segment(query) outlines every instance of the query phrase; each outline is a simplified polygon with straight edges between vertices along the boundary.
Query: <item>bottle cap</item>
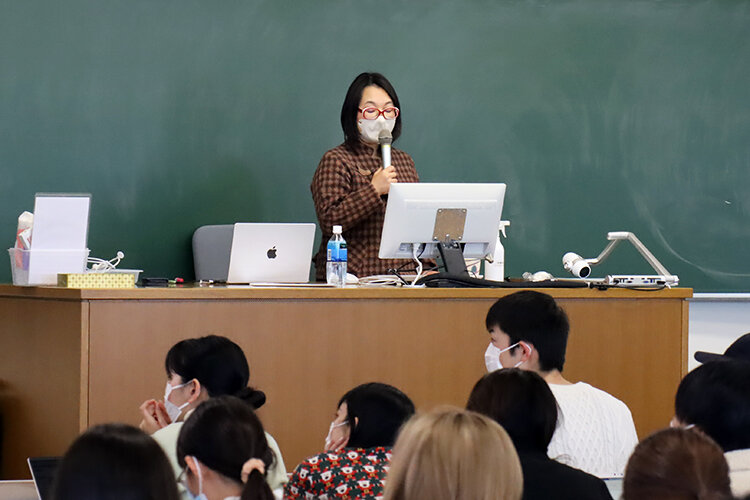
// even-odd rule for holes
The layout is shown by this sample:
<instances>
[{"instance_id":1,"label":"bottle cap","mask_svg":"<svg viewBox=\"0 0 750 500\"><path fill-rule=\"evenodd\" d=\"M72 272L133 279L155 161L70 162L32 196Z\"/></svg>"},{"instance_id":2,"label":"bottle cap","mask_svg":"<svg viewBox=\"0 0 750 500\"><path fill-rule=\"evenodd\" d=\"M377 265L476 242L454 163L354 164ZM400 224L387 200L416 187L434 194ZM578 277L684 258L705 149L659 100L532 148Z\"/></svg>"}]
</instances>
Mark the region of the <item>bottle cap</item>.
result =
<instances>
[{"instance_id":1,"label":"bottle cap","mask_svg":"<svg viewBox=\"0 0 750 500\"><path fill-rule=\"evenodd\" d=\"M333 234L341 234L342 232L342 226L340 225L334 225L333 228Z\"/></svg>"}]
</instances>

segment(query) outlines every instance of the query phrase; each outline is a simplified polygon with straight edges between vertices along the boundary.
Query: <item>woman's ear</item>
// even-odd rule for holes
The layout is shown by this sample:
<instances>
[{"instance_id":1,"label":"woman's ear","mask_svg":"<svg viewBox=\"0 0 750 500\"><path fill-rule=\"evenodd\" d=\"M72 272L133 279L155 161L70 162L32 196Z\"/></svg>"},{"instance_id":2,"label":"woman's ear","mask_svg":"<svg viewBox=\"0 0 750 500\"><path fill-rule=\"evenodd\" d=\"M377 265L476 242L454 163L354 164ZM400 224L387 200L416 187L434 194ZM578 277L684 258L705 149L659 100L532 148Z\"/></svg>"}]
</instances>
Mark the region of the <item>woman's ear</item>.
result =
<instances>
[{"instance_id":1,"label":"woman's ear","mask_svg":"<svg viewBox=\"0 0 750 500\"><path fill-rule=\"evenodd\" d=\"M192 456L185 456L185 461L188 468L193 475L197 477L198 475L198 471L197 460Z\"/></svg>"},{"instance_id":2,"label":"woman's ear","mask_svg":"<svg viewBox=\"0 0 750 500\"><path fill-rule=\"evenodd\" d=\"M188 402L191 403L195 402L201 396L202 387L198 379L193 379L189 397L188 398Z\"/></svg>"}]
</instances>

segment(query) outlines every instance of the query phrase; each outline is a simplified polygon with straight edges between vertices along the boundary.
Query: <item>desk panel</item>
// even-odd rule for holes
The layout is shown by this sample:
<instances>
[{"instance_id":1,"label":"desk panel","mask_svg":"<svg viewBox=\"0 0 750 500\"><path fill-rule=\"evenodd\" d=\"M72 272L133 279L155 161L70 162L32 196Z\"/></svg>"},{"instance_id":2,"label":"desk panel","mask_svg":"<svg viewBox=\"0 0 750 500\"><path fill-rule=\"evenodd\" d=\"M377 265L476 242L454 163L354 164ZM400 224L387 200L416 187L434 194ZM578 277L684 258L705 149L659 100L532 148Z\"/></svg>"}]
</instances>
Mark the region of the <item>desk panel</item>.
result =
<instances>
[{"instance_id":1,"label":"desk panel","mask_svg":"<svg viewBox=\"0 0 750 500\"><path fill-rule=\"evenodd\" d=\"M70 359L68 368L36 366L40 377L54 377L80 388L77 396L55 404L55 418L43 411L39 421L25 422L15 413L6 416L15 428L56 438L47 452L61 453L80 428L108 421L139 422L138 406L145 398L162 398L165 378L164 361L167 350L178 340L214 333L233 338L247 354L251 369L251 384L267 393L268 401L260 412L264 424L279 442L290 471L303 457L320 451L338 400L347 390L362 382L383 381L403 389L421 410L440 404L464 405L474 383L485 373L483 355L489 339L484 327L485 313L494 300L512 290L396 290L350 289L278 290L258 289L64 290L53 288L18 289L0 285L0 325L4 337L14 337L13 351L34 358L35 347L17 330L8 330L4 320L20 294L38 317L53 321L69 333L58 339ZM686 366L687 332L687 301L692 291L680 289L646 293L627 290L543 290L556 296L571 317L571 331L565 375L572 380L584 380L619 397L631 407L640 436L666 425L671 417L674 392ZM38 442L19 439L13 447L5 446L4 477L26 477L19 460L41 449ZM17 375L10 384L31 401L39 402L46 397L37 385L21 386ZM25 411L39 412L39 406L23 403ZM6 367L0 365L0 378L8 380ZM49 329L39 328L41 336L55 336ZM15 369L22 375L27 366L17 364ZM61 317L58 308L74 311Z\"/></svg>"}]
</instances>

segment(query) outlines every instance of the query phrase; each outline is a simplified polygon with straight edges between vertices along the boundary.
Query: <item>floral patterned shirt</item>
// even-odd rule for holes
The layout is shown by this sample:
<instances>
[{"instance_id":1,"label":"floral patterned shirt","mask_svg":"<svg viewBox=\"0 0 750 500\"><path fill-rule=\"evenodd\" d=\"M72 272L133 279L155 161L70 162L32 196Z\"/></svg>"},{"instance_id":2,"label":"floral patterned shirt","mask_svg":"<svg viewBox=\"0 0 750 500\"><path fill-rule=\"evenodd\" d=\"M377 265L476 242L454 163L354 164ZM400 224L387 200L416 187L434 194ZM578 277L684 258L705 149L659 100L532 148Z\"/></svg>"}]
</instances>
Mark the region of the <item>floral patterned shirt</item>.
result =
<instances>
[{"instance_id":1,"label":"floral patterned shirt","mask_svg":"<svg viewBox=\"0 0 750 500\"><path fill-rule=\"evenodd\" d=\"M391 457L391 447L365 448L345 448L337 452L322 453L309 458L298 465L284 489L284 499L331 499L346 498L369 499L381 498Z\"/></svg>"}]
</instances>

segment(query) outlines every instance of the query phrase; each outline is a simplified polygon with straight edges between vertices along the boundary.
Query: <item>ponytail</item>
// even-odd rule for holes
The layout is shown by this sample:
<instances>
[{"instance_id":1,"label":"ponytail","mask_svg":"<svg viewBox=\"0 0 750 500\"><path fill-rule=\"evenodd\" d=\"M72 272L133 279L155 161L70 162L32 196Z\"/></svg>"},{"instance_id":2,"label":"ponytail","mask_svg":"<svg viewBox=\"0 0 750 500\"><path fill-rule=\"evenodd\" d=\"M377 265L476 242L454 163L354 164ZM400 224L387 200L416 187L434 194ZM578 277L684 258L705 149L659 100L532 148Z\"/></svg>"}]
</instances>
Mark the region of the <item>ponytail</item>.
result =
<instances>
[{"instance_id":1,"label":"ponytail","mask_svg":"<svg viewBox=\"0 0 750 500\"><path fill-rule=\"evenodd\" d=\"M266 396L264 392L255 389L251 387L244 387L234 394L234 396L242 400L248 404L254 409L256 410L263 406L266 401Z\"/></svg>"},{"instance_id":2,"label":"ponytail","mask_svg":"<svg viewBox=\"0 0 750 500\"><path fill-rule=\"evenodd\" d=\"M242 477L244 483L240 498L242 500L275 500L274 494L266 481L265 473L258 468L253 468L246 476L245 469L243 466ZM256 461L264 463L258 459L250 459L245 465L252 461Z\"/></svg>"}]
</instances>

